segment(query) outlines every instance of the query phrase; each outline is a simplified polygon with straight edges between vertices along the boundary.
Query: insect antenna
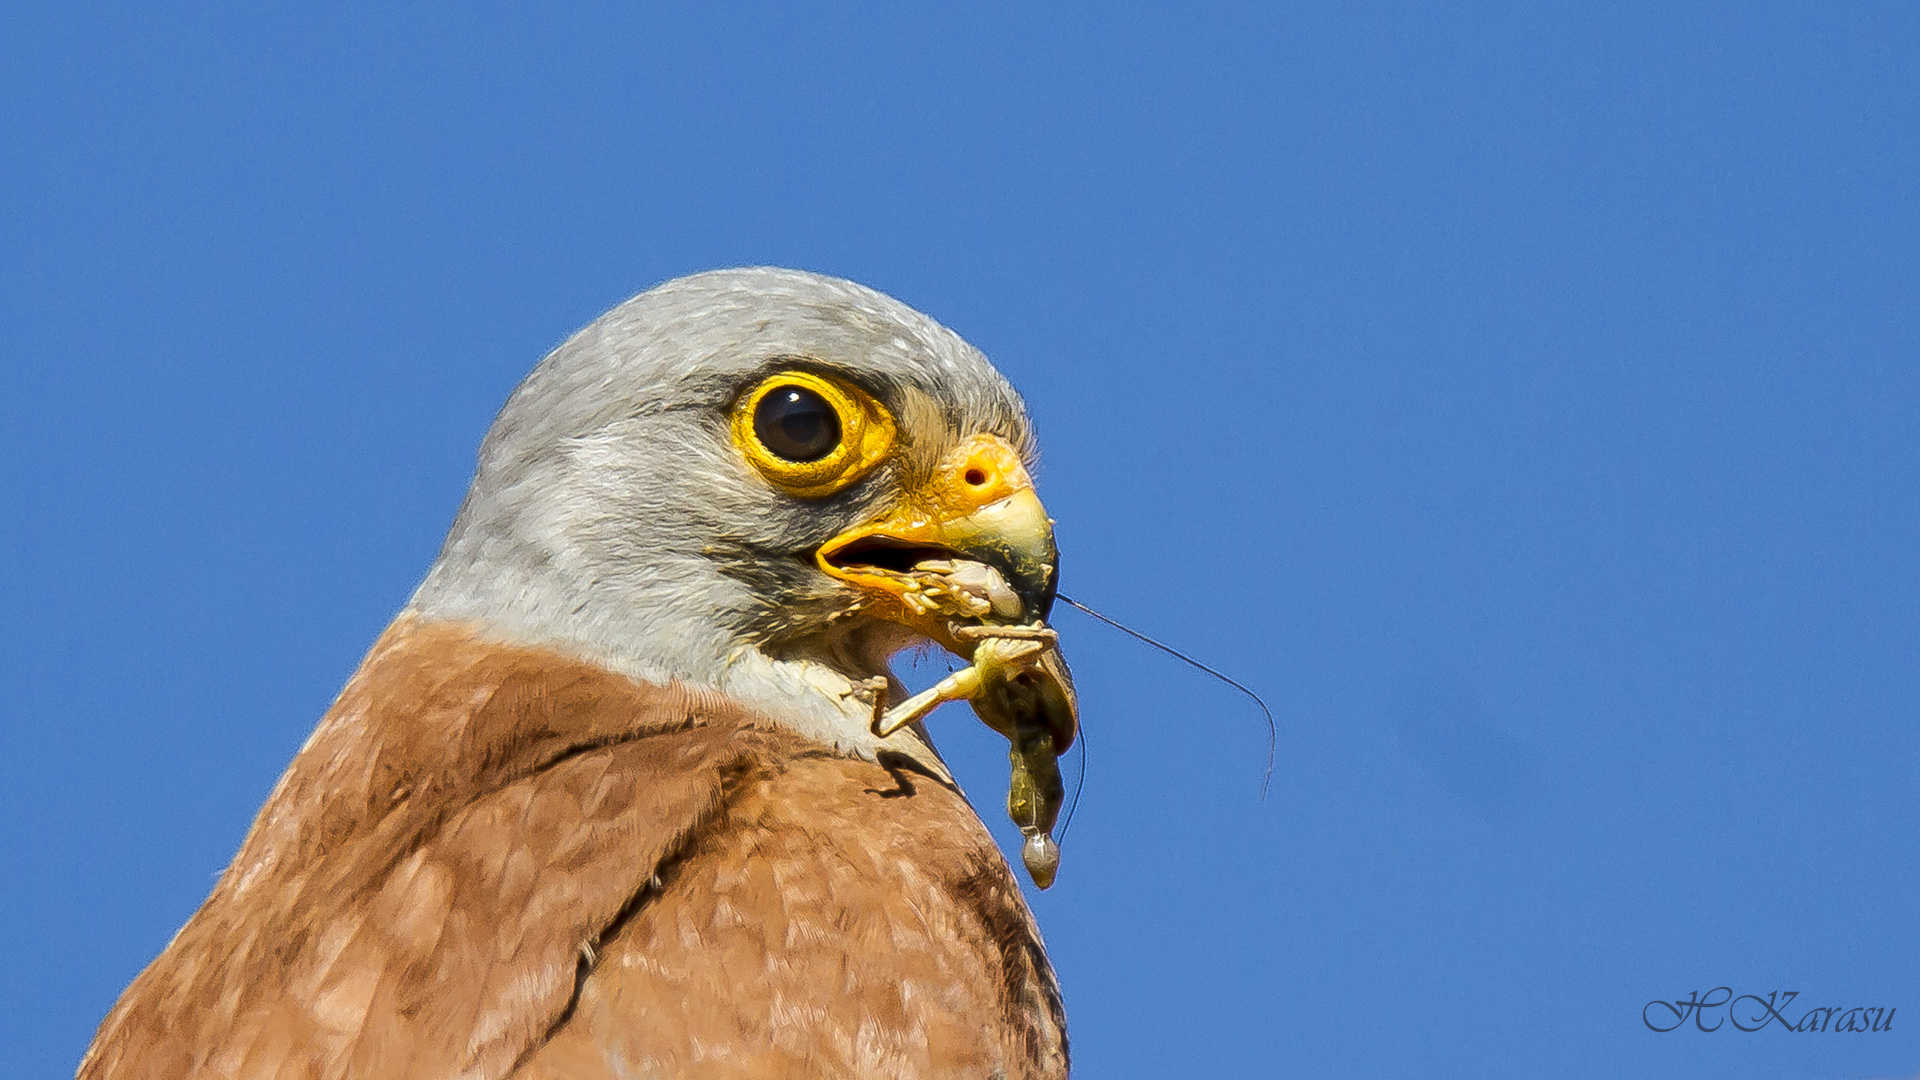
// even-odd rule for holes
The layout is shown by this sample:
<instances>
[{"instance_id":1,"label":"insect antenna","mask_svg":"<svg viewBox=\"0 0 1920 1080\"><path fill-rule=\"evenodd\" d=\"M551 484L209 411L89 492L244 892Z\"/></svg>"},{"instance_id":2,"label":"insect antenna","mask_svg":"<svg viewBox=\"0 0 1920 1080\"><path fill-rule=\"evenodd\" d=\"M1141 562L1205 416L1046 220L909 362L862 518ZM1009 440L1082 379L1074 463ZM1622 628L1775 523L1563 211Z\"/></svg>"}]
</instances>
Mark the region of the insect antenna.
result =
<instances>
[{"instance_id":1,"label":"insect antenna","mask_svg":"<svg viewBox=\"0 0 1920 1080\"><path fill-rule=\"evenodd\" d=\"M1277 738L1277 729L1271 710L1260 696L1245 685L1192 657L1097 611L1063 594L1056 593L1056 598L1098 620L1213 676L1251 698L1263 712L1268 730L1268 751L1266 769L1262 787L1262 800L1267 796L1274 767Z\"/></svg>"},{"instance_id":2,"label":"insect antenna","mask_svg":"<svg viewBox=\"0 0 1920 1080\"><path fill-rule=\"evenodd\" d=\"M1072 798L1068 805L1065 817L1060 829L1060 834L1057 842L1063 844L1072 821L1083 791L1087 772L1088 752L1086 744L1086 732L1083 726L1076 732L1076 741L1079 745L1078 773Z\"/></svg>"}]
</instances>

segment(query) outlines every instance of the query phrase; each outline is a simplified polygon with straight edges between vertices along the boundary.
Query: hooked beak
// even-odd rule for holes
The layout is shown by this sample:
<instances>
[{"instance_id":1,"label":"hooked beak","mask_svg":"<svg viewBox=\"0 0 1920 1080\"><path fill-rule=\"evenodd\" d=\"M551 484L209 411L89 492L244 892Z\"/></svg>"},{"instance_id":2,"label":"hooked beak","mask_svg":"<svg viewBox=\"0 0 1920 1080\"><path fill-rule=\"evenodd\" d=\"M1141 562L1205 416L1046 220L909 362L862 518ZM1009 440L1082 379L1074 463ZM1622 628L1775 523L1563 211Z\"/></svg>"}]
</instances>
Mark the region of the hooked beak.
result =
<instances>
[{"instance_id":1,"label":"hooked beak","mask_svg":"<svg viewBox=\"0 0 1920 1080\"><path fill-rule=\"evenodd\" d=\"M915 567L972 561L992 568L1004 582L1005 589L991 588L993 621L1005 624L1037 624L1047 619L1055 594L1058 558L1051 523L1017 454L1003 438L984 434L971 437L944 458L928 481L882 517L838 535L818 550L815 562L827 575L889 599L894 609L881 614L921 632L961 655L972 655L973 643L954 640L948 615L916 599Z\"/></svg>"}]
</instances>

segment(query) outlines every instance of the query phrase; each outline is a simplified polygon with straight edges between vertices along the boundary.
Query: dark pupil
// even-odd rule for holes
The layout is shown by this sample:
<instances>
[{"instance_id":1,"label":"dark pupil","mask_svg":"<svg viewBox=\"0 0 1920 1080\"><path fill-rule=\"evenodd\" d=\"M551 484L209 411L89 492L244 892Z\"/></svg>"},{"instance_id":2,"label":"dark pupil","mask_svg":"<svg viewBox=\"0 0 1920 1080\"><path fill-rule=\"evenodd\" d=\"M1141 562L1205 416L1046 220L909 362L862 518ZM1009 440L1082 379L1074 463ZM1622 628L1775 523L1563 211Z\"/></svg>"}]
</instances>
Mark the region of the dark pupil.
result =
<instances>
[{"instance_id":1,"label":"dark pupil","mask_svg":"<svg viewBox=\"0 0 1920 1080\"><path fill-rule=\"evenodd\" d=\"M776 456L792 462L813 462L828 456L839 444L841 433L839 419L833 408L817 393L801 387L783 386L768 392L755 407L754 430L763 445Z\"/></svg>"}]
</instances>

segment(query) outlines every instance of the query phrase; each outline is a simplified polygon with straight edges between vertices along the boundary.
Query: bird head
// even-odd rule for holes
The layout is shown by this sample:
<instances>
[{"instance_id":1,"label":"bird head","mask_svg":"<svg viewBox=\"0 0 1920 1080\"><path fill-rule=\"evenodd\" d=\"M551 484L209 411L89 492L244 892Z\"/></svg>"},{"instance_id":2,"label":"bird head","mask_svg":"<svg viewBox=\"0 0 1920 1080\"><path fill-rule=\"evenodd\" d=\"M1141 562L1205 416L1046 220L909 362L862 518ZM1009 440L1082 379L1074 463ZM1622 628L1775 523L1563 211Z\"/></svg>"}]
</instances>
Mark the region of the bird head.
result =
<instances>
[{"instance_id":1,"label":"bird head","mask_svg":"<svg viewBox=\"0 0 1920 1080\"><path fill-rule=\"evenodd\" d=\"M1050 610L1058 570L1053 532L1029 474L1034 448L1023 402L983 355L945 327L893 299L851 282L797 271L759 268L710 272L668 282L613 309L550 353L511 395L482 444L476 476L442 551L408 608L419 617L460 621L502 641L555 648L645 680L706 686L746 699L803 733L870 755L890 744L867 728L870 709L853 693L903 647L927 640L967 657L975 642L955 633L954 610L1001 623L1038 623ZM915 569L931 566L975 587L958 599L927 594Z\"/></svg>"}]
</instances>

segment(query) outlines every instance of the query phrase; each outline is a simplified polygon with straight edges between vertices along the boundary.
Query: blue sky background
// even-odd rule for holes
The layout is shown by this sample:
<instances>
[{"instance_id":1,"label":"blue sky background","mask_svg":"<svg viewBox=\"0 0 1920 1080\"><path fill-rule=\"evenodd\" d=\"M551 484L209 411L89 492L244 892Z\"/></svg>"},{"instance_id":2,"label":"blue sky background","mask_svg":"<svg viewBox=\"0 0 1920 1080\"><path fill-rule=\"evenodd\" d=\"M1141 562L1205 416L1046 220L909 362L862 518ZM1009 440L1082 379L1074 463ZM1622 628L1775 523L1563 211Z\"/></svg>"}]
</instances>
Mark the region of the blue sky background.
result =
<instances>
[{"instance_id":1,"label":"blue sky background","mask_svg":"<svg viewBox=\"0 0 1920 1080\"><path fill-rule=\"evenodd\" d=\"M437 550L493 410L543 352L610 305L662 279L711 267L774 262L855 277L936 315L987 351L1027 395L1043 435L1042 492L1060 523L1066 591L1208 659L1266 693L1282 720L1272 797L1259 799L1264 729L1234 693L1067 610L1058 616L1081 687L1091 769L1056 889L1034 900L1065 990L1079 1076L1910 1077L1920 1072L1920 692L1915 563L1920 547L1920 9L1911 4L991 5L838 6L801 13L738 5L171 5L173 12L17 1L0 22L0 712L8 751L0 757L0 1074L67 1075L110 1002L198 904L283 766ZM1649 1032L1644 1004L1718 986L1801 992L1800 1004L1898 1007L1891 1034ZM1006 782L1002 743L957 708L934 725L992 823Z\"/></svg>"}]
</instances>

